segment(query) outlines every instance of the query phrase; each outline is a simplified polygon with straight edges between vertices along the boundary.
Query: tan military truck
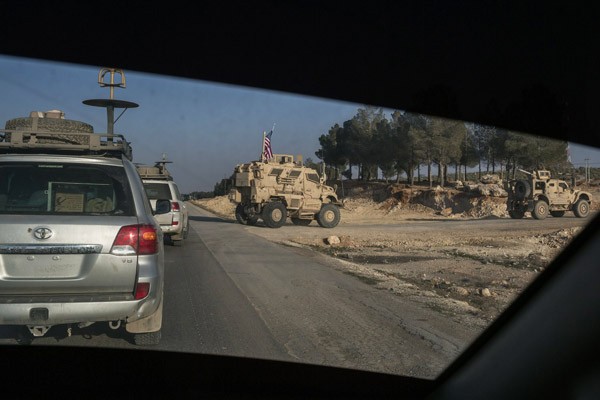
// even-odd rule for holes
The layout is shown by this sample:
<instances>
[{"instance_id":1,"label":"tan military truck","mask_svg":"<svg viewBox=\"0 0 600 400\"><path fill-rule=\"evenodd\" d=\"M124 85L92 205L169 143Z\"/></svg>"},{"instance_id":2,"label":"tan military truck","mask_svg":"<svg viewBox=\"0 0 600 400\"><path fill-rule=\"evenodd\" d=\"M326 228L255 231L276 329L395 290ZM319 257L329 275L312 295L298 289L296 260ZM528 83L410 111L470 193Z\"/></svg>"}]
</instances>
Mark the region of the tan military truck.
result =
<instances>
[{"instance_id":1,"label":"tan military truck","mask_svg":"<svg viewBox=\"0 0 600 400\"><path fill-rule=\"evenodd\" d=\"M295 225L308 226L314 219L321 227L330 228L337 226L340 220L340 208L344 203L338 199L335 189L324 184L325 176L320 176L316 170L303 166L300 160L294 161L293 155L275 154L269 161L255 161L238 165L234 168L233 186L229 194L229 200L237 205L235 213L238 222L245 225L255 225L260 218L268 228L280 228L285 222L288 216Z\"/></svg>"},{"instance_id":2,"label":"tan military truck","mask_svg":"<svg viewBox=\"0 0 600 400\"><path fill-rule=\"evenodd\" d=\"M592 195L588 192L570 188L566 181L551 178L550 171L544 170L529 171L519 170L527 175L527 179L512 180L507 183L508 198L507 203L507 210L511 218L516 219L522 218L526 212L531 212L532 217L536 219L545 219L549 214L555 217L562 217L566 211L572 211L576 217L584 218L588 216L592 199Z\"/></svg>"}]
</instances>

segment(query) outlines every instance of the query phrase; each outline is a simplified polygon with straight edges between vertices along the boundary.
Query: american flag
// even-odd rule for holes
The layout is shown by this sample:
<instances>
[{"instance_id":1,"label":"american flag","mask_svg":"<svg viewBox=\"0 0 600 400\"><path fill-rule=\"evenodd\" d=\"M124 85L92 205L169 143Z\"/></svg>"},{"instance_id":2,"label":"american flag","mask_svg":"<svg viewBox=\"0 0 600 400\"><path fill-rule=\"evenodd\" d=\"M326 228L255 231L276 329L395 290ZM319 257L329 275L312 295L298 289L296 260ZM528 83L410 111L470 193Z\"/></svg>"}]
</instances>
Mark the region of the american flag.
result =
<instances>
[{"instance_id":1,"label":"american flag","mask_svg":"<svg viewBox=\"0 0 600 400\"><path fill-rule=\"evenodd\" d=\"M271 145L271 138L273 131L272 129L265 137L264 141L263 152L264 157L268 160L272 158L273 157Z\"/></svg>"}]
</instances>

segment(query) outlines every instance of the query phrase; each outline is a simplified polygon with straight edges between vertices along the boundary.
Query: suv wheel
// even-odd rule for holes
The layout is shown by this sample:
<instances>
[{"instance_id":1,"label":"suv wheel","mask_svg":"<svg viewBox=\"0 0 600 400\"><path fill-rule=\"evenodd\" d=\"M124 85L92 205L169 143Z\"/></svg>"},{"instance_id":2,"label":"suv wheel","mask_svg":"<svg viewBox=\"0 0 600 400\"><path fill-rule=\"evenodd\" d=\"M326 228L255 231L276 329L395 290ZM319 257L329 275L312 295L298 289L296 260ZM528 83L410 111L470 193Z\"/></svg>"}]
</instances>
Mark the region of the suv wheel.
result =
<instances>
[{"instance_id":1,"label":"suv wheel","mask_svg":"<svg viewBox=\"0 0 600 400\"><path fill-rule=\"evenodd\" d=\"M317 221L320 226L326 228L332 228L337 226L340 220L340 212L338 207L333 204L329 203L324 205L323 205L321 209L317 215Z\"/></svg>"},{"instance_id":2,"label":"suv wheel","mask_svg":"<svg viewBox=\"0 0 600 400\"><path fill-rule=\"evenodd\" d=\"M535 202L533 209L531 213L532 213L533 218L538 219L545 219L547 216L549 211L548 210L548 205L546 201L542 200L539 200Z\"/></svg>"},{"instance_id":3,"label":"suv wheel","mask_svg":"<svg viewBox=\"0 0 600 400\"><path fill-rule=\"evenodd\" d=\"M277 201L268 203L264 206L262 213L262 218L266 226L272 228L279 228L284 224L287 217L287 211L285 205L282 203Z\"/></svg>"},{"instance_id":4,"label":"suv wheel","mask_svg":"<svg viewBox=\"0 0 600 400\"><path fill-rule=\"evenodd\" d=\"M588 216L589 212L589 203L584 199L580 199L574 204L573 209L573 213L578 217L583 218Z\"/></svg>"},{"instance_id":5,"label":"suv wheel","mask_svg":"<svg viewBox=\"0 0 600 400\"><path fill-rule=\"evenodd\" d=\"M133 337L135 345L142 346L158 345L161 339L161 330L155 332L139 333L134 334Z\"/></svg>"},{"instance_id":6,"label":"suv wheel","mask_svg":"<svg viewBox=\"0 0 600 400\"><path fill-rule=\"evenodd\" d=\"M564 216L565 212L566 211L559 210L557 211L550 211L550 215L554 217L560 217Z\"/></svg>"}]
</instances>

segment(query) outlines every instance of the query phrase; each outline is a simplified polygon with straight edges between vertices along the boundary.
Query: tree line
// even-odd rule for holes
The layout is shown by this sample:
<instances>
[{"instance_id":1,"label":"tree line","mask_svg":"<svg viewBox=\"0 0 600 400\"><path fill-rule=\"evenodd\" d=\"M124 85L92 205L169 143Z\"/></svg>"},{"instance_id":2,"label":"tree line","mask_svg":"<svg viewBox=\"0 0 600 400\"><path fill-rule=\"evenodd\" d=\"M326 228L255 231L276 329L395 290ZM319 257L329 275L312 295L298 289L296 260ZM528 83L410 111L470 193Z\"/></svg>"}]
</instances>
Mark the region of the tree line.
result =
<instances>
[{"instance_id":1,"label":"tree line","mask_svg":"<svg viewBox=\"0 0 600 400\"><path fill-rule=\"evenodd\" d=\"M366 106L358 109L353 118L331 127L328 132L319 137L320 148L314 154L327 165L328 177L337 180L342 173L347 179L353 179L353 171L357 171L357 178L361 180L379 179L379 173L386 181L394 177L398 183L404 175L410 184L425 177L431 186L435 175L437 183L443 186L449 180L448 171L454 172L454 180L464 179L468 169L476 169L480 178L483 173L499 174L501 178L515 178L518 169L531 170L541 168L550 170L554 174L572 171L573 167L568 159L568 146L567 142L484 125L395 110L388 119L381 108ZM422 178L422 169L427 171Z\"/></svg>"}]
</instances>

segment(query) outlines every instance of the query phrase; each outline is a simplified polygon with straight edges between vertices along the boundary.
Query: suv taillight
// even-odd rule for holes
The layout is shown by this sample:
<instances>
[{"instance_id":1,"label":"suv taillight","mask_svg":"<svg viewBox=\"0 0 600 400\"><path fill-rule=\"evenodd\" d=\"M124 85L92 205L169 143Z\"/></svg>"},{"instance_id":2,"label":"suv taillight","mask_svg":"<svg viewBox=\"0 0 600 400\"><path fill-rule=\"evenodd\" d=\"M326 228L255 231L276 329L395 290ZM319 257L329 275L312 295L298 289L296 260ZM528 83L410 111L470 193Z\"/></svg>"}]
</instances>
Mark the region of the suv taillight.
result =
<instances>
[{"instance_id":1,"label":"suv taillight","mask_svg":"<svg viewBox=\"0 0 600 400\"><path fill-rule=\"evenodd\" d=\"M158 252L158 237L156 229L151 225L129 225L121 228L116 237L111 250L111 254L120 255L135 255L154 254Z\"/></svg>"},{"instance_id":2,"label":"suv taillight","mask_svg":"<svg viewBox=\"0 0 600 400\"><path fill-rule=\"evenodd\" d=\"M171 204L171 210L174 211L180 211L180 206L178 202L176 201L172 201Z\"/></svg>"}]
</instances>

